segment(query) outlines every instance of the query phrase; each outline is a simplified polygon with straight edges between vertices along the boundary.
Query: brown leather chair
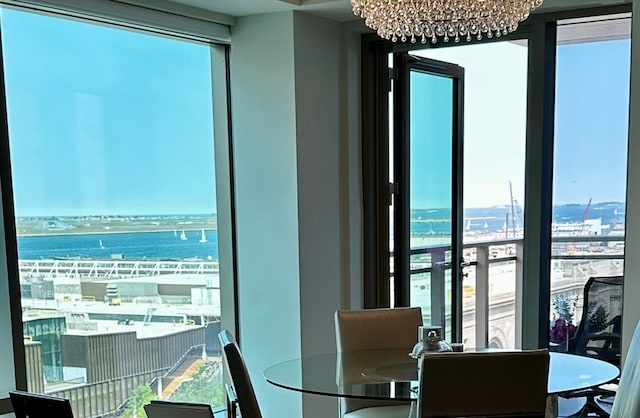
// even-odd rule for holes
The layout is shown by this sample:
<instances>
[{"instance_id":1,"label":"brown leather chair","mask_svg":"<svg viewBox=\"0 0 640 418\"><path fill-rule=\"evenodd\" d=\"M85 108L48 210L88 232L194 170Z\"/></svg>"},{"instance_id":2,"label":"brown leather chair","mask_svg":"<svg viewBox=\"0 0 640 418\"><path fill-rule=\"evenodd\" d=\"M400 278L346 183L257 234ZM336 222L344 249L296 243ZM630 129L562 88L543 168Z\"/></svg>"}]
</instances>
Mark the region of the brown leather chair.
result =
<instances>
[{"instance_id":1,"label":"brown leather chair","mask_svg":"<svg viewBox=\"0 0 640 418\"><path fill-rule=\"evenodd\" d=\"M395 349L399 348L411 350L417 341L418 335L418 327L422 325L422 316L420 308L396 308L392 309L341 310L335 312L335 319L337 351L342 352L369 350Z\"/></svg>"},{"instance_id":2,"label":"brown leather chair","mask_svg":"<svg viewBox=\"0 0 640 418\"><path fill-rule=\"evenodd\" d=\"M343 353L366 350L405 349L409 353L417 341L418 333L418 327L422 325L422 316L420 308L396 308L392 309L377 309L338 311L335 314L337 353ZM341 398L340 403L340 410L343 418L372 418L376 417L395 418L408 418L411 404L391 401L378 401ZM338 384L345 384L344 379L351 377L341 375L342 371L338 371L339 380Z\"/></svg>"},{"instance_id":3,"label":"brown leather chair","mask_svg":"<svg viewBox=\"0 0 640 418\"><path fill-rule=\"evenodd\" d=\"M227 387L227 416L230 418L236 418L236 408L238 408L243 418L262 418L262 416L248 372L245 363L234 338L227 330L222 330L218 335L223 351L223 358L231 379L231 385Z\"/></svg>"},{"instance_id":4,"label":"brown leather chair","mask_svg":"<svg viewBox=\"0 0 640 418\"><path fill-rule=\"evenodd\" d=\"M420 370L420 395L418 399L417 418L492 416L510 416L545 417L549 364L549 355L547 349L516 352L486 352L440 353L429 354L423 357Z\"/></svg>"}]
</instances>

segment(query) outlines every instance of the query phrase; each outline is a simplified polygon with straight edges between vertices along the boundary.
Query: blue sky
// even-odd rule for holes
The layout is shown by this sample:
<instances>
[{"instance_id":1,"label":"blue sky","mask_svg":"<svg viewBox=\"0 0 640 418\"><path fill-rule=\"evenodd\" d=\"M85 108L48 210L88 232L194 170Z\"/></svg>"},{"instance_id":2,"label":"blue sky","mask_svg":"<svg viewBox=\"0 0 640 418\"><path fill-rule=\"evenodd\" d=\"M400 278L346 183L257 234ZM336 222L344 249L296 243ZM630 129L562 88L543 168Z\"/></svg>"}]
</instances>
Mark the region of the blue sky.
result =
<instances>
[{"instance_id":1,"label":"blue sky","mask_svg":"<svg viewBox=\"0 0 640 418\"><path fill-rule=\"evenodd\" d=\"M2 9L2 34L8 107L15 203L17 216L54 215L215 213L213 137L210 48L204 45L63 19Z\"/></svg>"},{"instance_id":2,"label":"blue sky","mask_svg":"<svg viewBox=\"0 0 640 418\"><path fill-rule=\"evenodd\" d=\"M451 79L418 72L412 72L410 80L411 84L411 94L410 98L411 108L410 147L411 151L410 174L410 207L415 208L451 208L451 176L452 164L451 141L439 140L443 138L451 138L452 132L451 120L452 116L452 98L451 94L453 83Z\"/></svg>"},{"instance_id":3,"label":"blue sky","mask_svg":"<svg viewBox=\"0 0 640 418\"><path fill-rule=\"evenodd\" d=\"M586 204L591 197L594 202L613 201L624 202L625 198L630 54L630 40L620 40L563 45L558 48L557 67L555 162L553 199L555 204L577 203ZM484 207L509 203L509 181L513 186L514 195L522 204L524 193L524 179L527 91L527 47L509 42L500 42L418 51L418 55L458 64L465 69L465 102L464 207ZM448 161L436 158L424 163L414 170L426 172L442 166L441 170L448 169ZM414 118L415 132L424 132L427 118ZM416 199L415 208L430 207L425 195L423 200Z\"/></svg>"},{"instance_id":4,"label":"blue sky","mask_svg":"<svg viewBox=\"0 0 640 418\"><path fill-rule=\"evenodd\" d=\"M464 165L463 186L465 207L485 207L508 204L510 200L509 189L509 181L513 184L514 195L521 202L524 195L524 165L525 153L527 82L527 47L506 42L472 45L461 44L454 47L418 51L417 54L434 59L457 64L464 68L465 107L464 112ZM444 166L450 167L450 163L444 159L433 159ZM419 126L424 123L423 118L417 117L413 122ZM416 207L424 207L425 202L418 202ZM420 169L428 169L427 165Z\"/></svg>"},{"instance_id":5,"label":"blue sky","mask_svg":"<svg viewBox=\"0 0 640 418\"><path fill-rule=\"evenodd\" d=\"M53 215L215 213L210 49L204 45L3 8L2 15L3 41L16 211L18 216ZM624 200L628 117L629 39L563 46L558 49L554 202L558 204ZM514 195L522 204L524 193L524 164L526 112L527 47L502 42L423 51L425 56L459 64L465 68L465 154L464 201L466 208L509 204L509 181L513 184ZM451 161L434 142L418 152L427 157L412 164L414 178L427 178L426 171L447 172ZM416 192L412 206L418 208L448 206L447 178L432 178L429 194ZM429 99L417 99L422 107L412 129L417 132L440 128L427 126L429 111L439 123L445 119L437 107L427 110Z\"/></svg>"},{"instance_id":6,"label":"blue sky","mask_svg":"<svg viewBox=\"0 0 640 418\"><path fill-rule=\"evenodd\" d=\"M592 197L594 202L611 201L625 202L626 169L630 67L630 39L559 46L557 65L557 76L555 145L554 203L585 203Z\"/></svg>"}]
</instances>

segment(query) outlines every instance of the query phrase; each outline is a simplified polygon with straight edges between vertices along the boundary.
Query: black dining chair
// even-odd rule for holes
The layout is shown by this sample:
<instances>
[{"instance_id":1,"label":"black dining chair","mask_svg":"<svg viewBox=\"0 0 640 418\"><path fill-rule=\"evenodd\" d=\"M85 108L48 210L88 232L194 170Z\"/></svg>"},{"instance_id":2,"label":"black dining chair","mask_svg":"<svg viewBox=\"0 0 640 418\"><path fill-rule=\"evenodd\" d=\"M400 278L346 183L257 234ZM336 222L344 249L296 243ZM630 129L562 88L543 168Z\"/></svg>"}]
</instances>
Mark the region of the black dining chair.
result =
<instances>
[{"instance_id":1,"label":"black dining chair","mask_svg":"<svg viewBox=\"0 0 640 418\"><path fill-rule=\"evenodd\" d=\"M143 407L147 417L148 418L215 418L213 411L210 405L206 404L185 402L174 402L157 400L153 400L148 404Z\"/></svg>"},{"instance_id":2,"label":"black dining chair","mask_svg":"<svg viewBox=\"0 0 640 418\"><path fill-rule=\"evenodd\" d=\"M262 418L262 416L246 365L236 342L232 335L227 330L223 330L217 335L222 346L224 362L230 376L231 381L231 385L226 385L227 399L227 418L236 418L238 409L242 418Z\"/></svg>"},{"instance_id":3,"label":"black dining chair","mask_svg":"<svg viewBox=\"0 0 640 418\"><path fill-rule=\"evenodd\" d=\"M614 397L610 397L603 396L595 398L597 405L610 414L610 418L640 417L640 385L640 321L636 326L624 363L617 391Z\"/></svg>"},{"instance_id":4,"label":"black dining chair","mask_svg":"<svg viewBox=\"0 0 640 418\"><path fill-rule=\"evenodd\" d=\"M569 341L568 352L574 354L596 358L610 363L618 367L620 367L624 276L603 276L601 277L590 277L584 285L584 298L582 314L574 335ZM595 414L601 414L607 406L606 401L604 405L600 405L596 399L611 395L611 391L605 388L594 388L565 394L558 398L559 416L567 416Z\"/></svg>"},{"instance_id":5,"label":"black dining chair","mask_svg":"<svg viewBox=\"0 0 640 418\"><path fill-rule=\"evenodd\" d=\"M612 276L610 277L590 277L584 287L584 301L582 315L574 336L570 339L568 353L592 357L620 366L620 354L622 323L623 291L624 276Z\"/></svg>"},{"instance_id":6,"label":"black dining chair","mask_svg":"<svg viewBox=\"0 0 640 418\"><path fill-rule=\"evenodd\" d=\"M545 417L549 366L549 354L547 350L532 350L516 352L487 352L435 353L424 356L421 362L419 394L417 408L417 418L433 418L495 416L521 416L541 418Z\"/></svg>"}]
</instances>

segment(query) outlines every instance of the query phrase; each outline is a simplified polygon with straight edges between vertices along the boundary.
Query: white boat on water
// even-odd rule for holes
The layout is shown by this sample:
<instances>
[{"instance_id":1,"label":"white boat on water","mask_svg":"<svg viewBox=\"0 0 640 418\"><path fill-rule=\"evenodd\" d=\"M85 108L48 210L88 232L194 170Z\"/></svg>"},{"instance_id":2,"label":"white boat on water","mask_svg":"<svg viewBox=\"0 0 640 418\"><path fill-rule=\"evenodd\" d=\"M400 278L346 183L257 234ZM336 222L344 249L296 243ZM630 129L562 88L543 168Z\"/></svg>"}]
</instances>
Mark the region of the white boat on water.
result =
<instances>
[{"instance_id":1,"label":"white boat on water","mask_svg":"<svg viewBox=\"0 0 640 418\"><path fill-rule=\"evenodd\" d=\"M186 234L184 230L182 230L180 236L180 240L187 240L187 238Z\"/></svg>"},{"instance_id":2,"label":"white boat on water","mask_svg":"<svg viewBox=\"0 0 640 418\"><path fill-rule=\"evenodd\" d=\"M103 244L102 240L99 240L99 245L100 249L105 249L104 245Z\"/></svg>"},{"instance_id":3,"label":"white boat on water","mask_svg":"<svg viewBox=\"0 0 640 418\"><path fill-rule=\"evenodd\" d=\"M207 240L204 229L202 229L201 232L201 237L199 241L201 243L206 243L207 241Z\"/></svg>"}]
</instances>

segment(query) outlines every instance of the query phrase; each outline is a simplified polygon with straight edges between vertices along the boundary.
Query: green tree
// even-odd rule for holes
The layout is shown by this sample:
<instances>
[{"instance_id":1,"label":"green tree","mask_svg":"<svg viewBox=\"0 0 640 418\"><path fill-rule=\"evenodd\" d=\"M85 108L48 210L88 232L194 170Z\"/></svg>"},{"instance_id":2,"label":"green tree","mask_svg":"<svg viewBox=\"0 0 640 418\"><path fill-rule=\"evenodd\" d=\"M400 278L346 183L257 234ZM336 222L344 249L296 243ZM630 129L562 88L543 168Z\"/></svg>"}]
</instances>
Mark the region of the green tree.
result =
<instances>
[{"instance_id":1,"label":"green tree","mask_svg":"<svg viewBox=\"0 0 640 418\"><path fill-rule=\"evenodd\" d=\"M224 405L224 393L222 379L215 362L208 362L201 366L194 374L191 379L182 383L170 396L168 400L183 402L188 402L205 403L214 407Z\"/></svg>"},{"instance_id":2,"label":"green tree","mask_svg":"<svg viewBox=\"0 0 640 418\"><path fill-rule=\"evenodd\" d=\"M574 324L574 318L578 297L570 298L569 296L562 294L557 294L552 301L552 303L558 315L558 317L564 320L569 324Z\"/></svg>"},{"instance_id":3,"label":"green tree","mask_svg":"<svg viewBox=\"0 0 640 418\"><path fill-rule=\"evenodd\" d=\"M135 389L129 399L123 415L126 418L146 418L146 414L143 407L148 404L153 400L157 398L153 392L149 384L145 384Z\"/></svg>"}]
</instances>

